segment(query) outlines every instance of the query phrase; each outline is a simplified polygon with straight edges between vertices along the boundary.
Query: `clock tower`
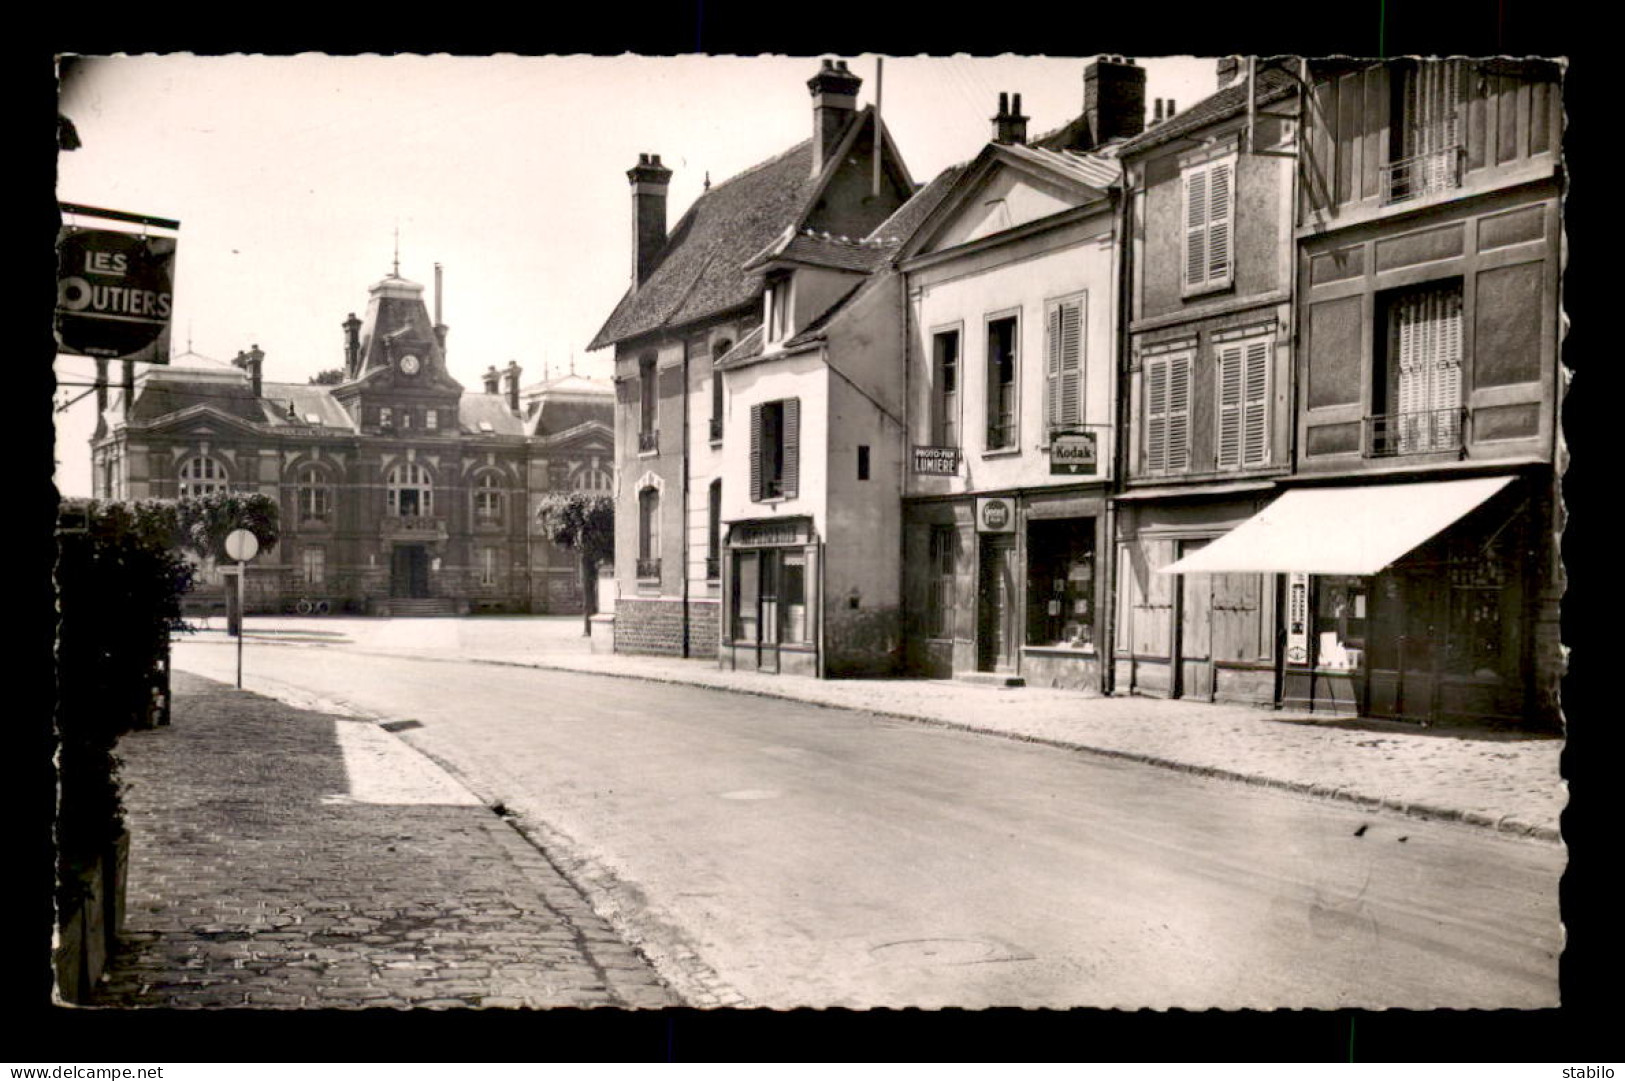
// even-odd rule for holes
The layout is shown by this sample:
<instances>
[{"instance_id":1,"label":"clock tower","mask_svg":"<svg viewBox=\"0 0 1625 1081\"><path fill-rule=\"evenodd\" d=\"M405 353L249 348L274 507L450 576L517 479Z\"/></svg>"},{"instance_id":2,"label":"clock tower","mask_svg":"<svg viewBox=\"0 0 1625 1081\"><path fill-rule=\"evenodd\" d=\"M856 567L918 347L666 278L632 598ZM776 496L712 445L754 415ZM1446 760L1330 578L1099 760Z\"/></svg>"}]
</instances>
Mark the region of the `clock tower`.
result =
<instances>
[{"instance_id":1,"label":"clock tower","mask_svg":"<svg viewBox=\"0 0 1625 1081\"><path fill-rule=\"evenodd\" d=\"M424 297L424 286L393 273L371 286L367 311L361 320L352 315L345 321L346 345L345 380L333 393L364 432L407 435L416 433L455 434L457 407L463 388L446 370L443 336L446 329L432 321Z\"/></svg>"}]
</instances>

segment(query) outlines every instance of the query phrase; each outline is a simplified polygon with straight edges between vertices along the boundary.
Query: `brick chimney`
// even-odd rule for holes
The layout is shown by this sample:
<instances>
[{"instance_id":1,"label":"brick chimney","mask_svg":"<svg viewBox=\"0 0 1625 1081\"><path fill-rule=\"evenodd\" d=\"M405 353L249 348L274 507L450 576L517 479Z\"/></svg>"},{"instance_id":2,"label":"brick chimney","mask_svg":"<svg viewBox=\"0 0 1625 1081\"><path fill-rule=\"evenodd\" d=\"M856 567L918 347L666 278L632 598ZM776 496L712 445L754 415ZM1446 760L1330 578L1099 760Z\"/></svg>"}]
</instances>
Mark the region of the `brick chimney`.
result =
<instances>
[{"instance_id":1,"label":"brick chimney","mask_svg":"<svg viewBox=\"0 0 1625 1081\"><path fill-rule=\"evenodd\" d=\"M1233 82L1239 76L1243 58L1237 55L1229 55L1216 60L1217 88L1221 89Z\"/></svg>"},{"instance_id":2,"label":"brick chimney","mask_svg":"<svg viewBox=\"0 0 1625 1081\"><path fill-rule=\"evenodd\" d=\"M262 370L264 354L255 343L248 352L240 352L232 361L234 365L245 370L249 375L252 392L255 397L261 396L262 388Z\"/></svg>"},{"instance_id":3,"label":"brick chimney","mask_svg":"<svg viewBox=\"0 0 1625 1081\"><path fill-rule=\"evenodd\" d=\"M806 82L813 99L812 175L817 176L823 172L837 144L856 108L856 96L863 80L848 70L846 61L825 58L819 72Z\"/></svg>"},{"instance_id":4,"label":"brick chimney","mask_svg":"<svg viewBox=\"0 0 1625 1081\"><path fill-rule=\"evenodd\" d=\"M519 402L521 368L516 361L511 360L503 373L505 384L505 390L510 411L516 415L520 415L520 400Z\"/></svg>"},{"instance_id":5,"label":"brick chimney","mask_svg":"<svg viewBox=\"0 0 1625 1081\"><path fill-rule=\"evenodd\" d=\"M443 280L441 263L435 263L434 322L432 329L441 352L445 352L447 334L449 329L442 319L442 290Z\"/></svg>"},{"instance_id":6,"label":"brick chimney","mask_svg":"<svg viewBox=\"0 0 1625 1081\"><path fill-rule=\"evenodd\" d=\"M483 375L483 385L485 394L499 394L499 385L501 378L501 374L492 364Z\"/></svg>"},{"instance_id":7,"label":"brick chimney","mask_svg":"<svg viewBox=\"0 0 1625 1081\"><path fill-rule=\"evenodd\" d=\"M363 323L352 311L342 325L345 331L345 371L347 379L352 379L357 375L360 353L359 331Z\"/></svg>"},{"instance_id":8,"label":"brick chimney","mask_svg":"<svg viewBox=\"0 0 1625 1081\"><path fill-rule=\"evenodd\" d=\"M1104 56L1088 65L1084 74L1084 112L1088 129L1089 147L1094 148L1112 139L1133 137L1145 130L1145 95L1146 71L1132 60L1119 56Z\"/></svg>"},{"instance_id":9,"label":"brick chimney","mask_svg":"<svg viewBox=\"0 0 1625 1081\"><path fill-rule=\"evenodd\" d=\"M1021 96L1018 92L1013 96L1001 91L999 95L998 113L993 120L993 142L1003 144L1025 144L1027 137L1027 116L1021 115Z\"/></svg>"},{"instance_id":10,"label":"brick chimney","mask_svg":"<svg viewBox=\"0 0 1625 1081\"><path fill-rule=\"evenodd\" d=\"M672 171L662 166L658 154L641 153L637 164L627 172L632 191L632 233L633 239L632 270L634 291L645 280L654 267L666 241L667 195Z\"/></svg>"}]
</instances>

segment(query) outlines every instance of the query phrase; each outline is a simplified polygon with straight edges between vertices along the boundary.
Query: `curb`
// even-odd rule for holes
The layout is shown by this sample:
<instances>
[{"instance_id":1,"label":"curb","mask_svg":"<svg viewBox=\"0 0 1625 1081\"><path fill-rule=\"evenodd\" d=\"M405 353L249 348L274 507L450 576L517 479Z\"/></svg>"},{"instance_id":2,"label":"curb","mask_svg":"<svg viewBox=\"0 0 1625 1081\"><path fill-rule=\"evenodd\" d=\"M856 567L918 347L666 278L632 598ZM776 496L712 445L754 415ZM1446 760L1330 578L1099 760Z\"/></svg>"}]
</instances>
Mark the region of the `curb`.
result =
<instances>
[{"instance_id":1,"label":"curb","mask_svg":"<svg viewBox=\"0 0 1625 1081\"><path fill-rule=\"evenodd\" d=\"M1143 764L1189 774L1352 804L1370 810L1387 811L1414 818L1487 828L1508 836L1554 844L1562 844L1560 828L1528 824L1510 815L1499 816L1389 797L1380 797L1321 783L1291 781L1265 775L1190 763L1142 752L1128 751L994 729L905 712L833 704L770 689L728 687L670 676L582 669L560 664L464 656L455 660L498 666L602 676L678 686L687 686L805 704L822 708L851 709L885 717Z\"/></svg>"}]
</instances>

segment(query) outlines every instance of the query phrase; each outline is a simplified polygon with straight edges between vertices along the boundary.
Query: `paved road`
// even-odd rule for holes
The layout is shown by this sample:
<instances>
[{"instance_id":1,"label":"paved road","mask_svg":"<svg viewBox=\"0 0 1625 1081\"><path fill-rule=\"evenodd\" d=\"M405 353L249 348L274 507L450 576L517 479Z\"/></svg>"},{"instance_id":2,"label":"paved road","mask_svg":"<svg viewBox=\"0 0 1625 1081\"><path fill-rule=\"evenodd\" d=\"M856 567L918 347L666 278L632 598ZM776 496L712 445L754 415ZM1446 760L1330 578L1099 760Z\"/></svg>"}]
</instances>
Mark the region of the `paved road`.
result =
<instances>
[{"instance_id":1,"label":"paved road","mask_svg":"<svg viewBox=\"0 0 1625 1081\"><path fill-rule=\"evenodd\" d=\"M639 943L690 1002L790 1006L1532 1007L1556 1004L1561 849L1457 825L1422 822L1038 746L837 710L689 688L554 672L358 655L328 646L259 646L244 682L251 689L343 704L385 719L421 722L400 736L446 765L486 799L503 801L592 894L612 923ZM176 667L229 680L235 660L231 647L187 642L175 650Z\"/></svg>"}]
</instances>

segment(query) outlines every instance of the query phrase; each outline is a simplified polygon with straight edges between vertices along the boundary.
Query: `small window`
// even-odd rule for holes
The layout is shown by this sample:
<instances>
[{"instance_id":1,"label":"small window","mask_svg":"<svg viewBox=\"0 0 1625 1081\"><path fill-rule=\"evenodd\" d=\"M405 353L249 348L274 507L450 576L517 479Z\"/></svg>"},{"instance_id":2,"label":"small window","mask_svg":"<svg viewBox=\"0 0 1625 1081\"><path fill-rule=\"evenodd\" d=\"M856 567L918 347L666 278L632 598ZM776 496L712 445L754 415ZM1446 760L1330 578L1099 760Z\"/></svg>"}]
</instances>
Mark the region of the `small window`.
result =
<instances>
[{"instance_id":1,"label":"small window","mask_svg":"<svg viewBox=\"0 0 1625 1081\"><path fill-rule=\"evenodd\" d=\"M317 546L307 546L302 550L301 569L302 583L309 586L319 586L325 583L325 548Z\"/></svg>"},{"instance_id":2,"label":"small window","mask_svg":"<svg viewBox=\"0 0 1625 1081\"><path fill-rule=\"evenodd\" d=\"M990 320L987 325L987 407L986 450L997 450L1015 448L1017 440L1017 318L1012 316Z\"/></svg>"},{"instance_id":3,"label":"small window","mask_svg":"<svg viewBox=\"0 0 1625 1081\"><path fill-rule=\"evenodd\" d=\"M319 426L323 423L320 414L312 412L308 412L303 415L306 423L313 426Z\"/></svg>"},{"instance_id":4,"label":"small window","mask_svg":"<svg viewBox=\"0 0 1625 1081\"><path fill-rule=\"evenodd\" d=\"M482 522L493 522L500 521L502 517L502 493L498 476L490 472L479 474L475 489L475 517Z\"/></svg>"},{"instance_id":5,"label":"small window","mask_svg":"<svg viewBox=\"0 0 1625 1081\"><path fill-rule=\"evenodd\" d=\"M479 431L483 433L493 433L494 429L491 422L484 420L479 421L477 426Z\"/></svg>"},{"instance_id":6,"label":"small window","mask_svg":"<svg viewBox=\"0 0 1625 1081\"><path fill-rule=\"evenodd\" d=\"M931 445L944 448L955 448L959 446L959 406L958 391L959 375L960 331L956 329L934 333L932 343L933 387L932 392Z\"/></svg>"},{"instance_id":7,"label":"small window","mask_svg":"<svg viewBox=\"0 0 1625 1081\"><path fill-rule=\"evenodd\" d=\"M1222 343L1217 348L1217 434L1216 465L1222 469L1262 465L1268 458L1269 370L1273 339L1267 335L1239 341Z\"/></svg>"},{"instance_id":8,"label":"small window","mask_svg":"<svg viewBox=\"0 0 1625 1081\"><path fill-rule=\"evenodd\" d=\"M751 449L750 460L752 500L757 502L797 497L799 484L799 399L784 399L751 406Z\"/></svg>"},{"instance_id":9,"label":"small window","mask_svg":"<svg viewBox=\"0 0 1625 1081\"><path fill-rule=\"evenodd\" d=\"M430 431L438 430L438 412L435 408L426 409L425 416L425 428Z\"/></svg>"},{"instance_id":10,"label":"small window","mask_svg":"<svg viewBox=\"0 0 1625 1081\"><path fill-rule=\"evenodd\" d=\"M857 448L857 480L867 482L870 478L870 446L860 444Z\"/></svg>"},{"instance_id":11,"label":"small window","mask_svg":"<svg viewBox=\"0 0 1625 1081\"><path fill-rule=\"evenodd\" d=\"M407 430L411 428L412 413L410 409L402 408L400 412L399 427L403 430Z\"/></svg>"},{"instance_id":12,"label":"small window","mask_svg":"<svg viewBox=\"0 0 1625 1081\"><path fill-rule=\"evenodd\" d=\"M329 516L331 508L330 490L325 472L318 467L305 467L298 472L297 503L298 516L305 520L326 520Z\"/></svg>"},{"instance_id":13,"label":"small window","mask_svg":"<svg viewBox=\"0 0 1625 1081\"><path fill-rule=\"evenodd\" d=\"M479 585L488 587L497 585L497 573L499 550L493 547L485 547L480 550L479 579Z\"/></svg>"},{"instance_id":14,"label":"small window","mask_svg":"<svg viewBox=\"0 0 1625 1081\"><path fill-rule=\"evenodd\" d=\"M1147 473L1174 473L1186 471L1190 465L1190 381L1192 355L1189 351L1145 358L1143 379L1144 395L1144 468Z\"/></svg>"}]
</instances>

